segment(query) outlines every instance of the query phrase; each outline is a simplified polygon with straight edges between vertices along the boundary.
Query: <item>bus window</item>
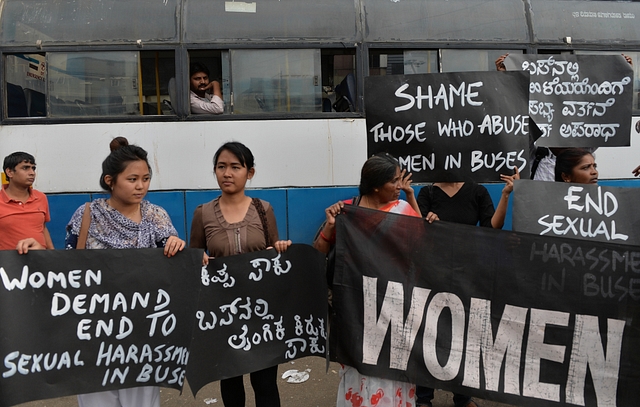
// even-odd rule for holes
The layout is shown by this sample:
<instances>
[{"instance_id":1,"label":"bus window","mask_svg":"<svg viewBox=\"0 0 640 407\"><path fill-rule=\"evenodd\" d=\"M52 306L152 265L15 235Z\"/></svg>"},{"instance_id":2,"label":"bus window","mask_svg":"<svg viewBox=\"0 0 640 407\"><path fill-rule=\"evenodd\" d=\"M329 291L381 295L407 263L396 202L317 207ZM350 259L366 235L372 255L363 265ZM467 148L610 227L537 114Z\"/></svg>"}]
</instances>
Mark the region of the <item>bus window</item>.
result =
<instances>
[{"instance_id":1,"label":"bus window","mask_svg":"<svg viewBox=\"0 0 640 407\"><path fill-rule=\"evenodd\" d=\"M403 58L404 74L421 74L438 72L438 65L437 52L430 50L405 50L403 54Z\"/></svg>"},{"instance_id":2,"label":"bus window","mask_svg":"<svg viewBox=\"0 0 640 407\"><path fill-rule=\"evenodd\" d=\"M523 50L498 50L476 49L449 49L431 50L409 49L371 49L369 55L369 75L402 75L447 72L480 71L495 70L495 60L500 56L507 53L523 53Z\"/></svg>"},{"instance_id":3,"label":"bus window","mask_svg":"<svg viewBox=\"0 0 640 407\"><path fill-rule=\"evenodd\" d=\"M508 53L513 54L522 54L523 50L512 50L462 49L441 49L442 68L442 72L456 72L479 71L489 71L496 70L495 61L500 56Z\"/></svg>"},{"instance_id":4,"label":"bus window","mask_svg":"<svg viewBox=\"0 0 640 407\"><path fill-rule=\"evenodd\" d=\"M390 50L374 49L370 51L369 60L369 74L374 76L381 75L398 75L432 73L436 73L439 71L438 66L438 52L435 50L425 50L411 49L407 50L395 49Z\"/></svg>"},{"instance_id":5,"label":"bus window","mask_svg":"<svg viewBox=\"0 0 640 407\"><path fill-rule=\"evenodd\" d=\"M203 66L208 72L209 81L216 81L221 86L222 98L224 105L224 113L229 113L230 100L228 60L228 51L212 50L198 50L189 52L189 67L186 71L189 76L192 65ZM187 78L188 86L190 86L190 78ZM214 93L211 91L206 91L211 95ZM192 91L190 89L190 99Z\"/></svg>"},{"instance_id":6,"label":"bus window","mask_svg":"<svg viewBox=\"0 0 640 407\"><path fill-rule=\"evenodd\" d=\"M175 74L175 59L173 51L124 51L120 52L53 52L45 54L17 54L7 55L5 59L7 106L6 117L93 117L135 115L151 115L172 114L169 93L169 81Z\"/></svg>"},{"instance_id":7,"label":"bus window","mask_svg":"<svg viewBox=\"0 0 640 407\"><path fill-rule=\"evenodd\" d=\"M210 81L217 81L221 85L224 113L242 114L273 113L356 112L355 65L356 48L324 49L295 49L193 50L189 51L189 71L196 63L207 68Z\"/></svg>"},{"instance_id":8,"label":"bus window","mask_svg":"<svg viewBox=\"0 0 640 407\"><path fill-rule=\"evenodd\" d=\"M322 112L322 91L320 53L320 49L248 49L246 50L230 50L231 88L233 104L231 108L233 113L237 114L260 113L284 113L294 112L301 113Z\"/></svg>"},{"instance_id":9,"label":"bus window","mask_svg":"<svg viewBox=\"0 0 640 407\"><path fill-rule=\"evenodd\" d=\"M17 54L13 55L7 55L5 62L5 69L6 91L7 95L6 113L7 117L39 117L46 116L45 90L46 86L46 63L44 54Z\"/></svg>"},{"instance_id":10,"label":"bus window","mask_svg":"<svg viewBox=\"0 0 640 407\"><path fill-rule=\"evenodd\" d=\"M175 76L175 51L140 51L142 82L143 106L143 115L161 115L174 114L172 103L175 96L173 90L170 90L170 84L174 85L172 80Z\"/></svg>"},{"instance_id":11,"label":"bus window","mask_svg":"<svg viewBox=\"0 0 640 407\"><path fill-rule=\"evenodd\" d=\"M50 107L49 117L89 116L139 115L144 101L139 84L139 53L134 51L123 51L121 52L99 52L47 53L48 64L49 97Z\"/></svg>"},{"instance_id":12,"label":"bus window","mask_svg":"<svg viewBox=\"0 0 640 407\"><path fill-rule=\"evenodd\" d=\"M355 49L321 49L322 99L322 112L356 112L355 65Z\"/></svg>"}]
</instances>

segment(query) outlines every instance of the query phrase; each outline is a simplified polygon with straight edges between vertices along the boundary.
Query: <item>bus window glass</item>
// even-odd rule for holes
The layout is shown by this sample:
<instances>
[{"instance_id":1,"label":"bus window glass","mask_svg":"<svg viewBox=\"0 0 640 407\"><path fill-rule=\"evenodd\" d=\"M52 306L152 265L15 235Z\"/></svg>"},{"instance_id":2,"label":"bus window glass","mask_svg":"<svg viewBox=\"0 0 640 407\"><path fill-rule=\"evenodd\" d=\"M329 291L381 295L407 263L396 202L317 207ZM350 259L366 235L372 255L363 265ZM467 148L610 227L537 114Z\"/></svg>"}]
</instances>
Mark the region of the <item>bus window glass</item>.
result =
<instances>
[{"instance_id":1,"label":"bus window glass","mask_svg":"<svg viewBox=\"0 0 640 407\"><path fill-rule=\"evenodd\" d=\"M140 53L142 73L143 111L143 115L161 115L174 114L172 104L173 100L176 96L172 90L170 91L170 86L175 87L174 83L171 79L175 77L175 53L172 51L144 51Z\"/></svg>"},{"instance_id":2,"label":"bus window glass","mask_svg":"<svg viewBox=\"0 0 640 407\"><path fill-rule=\"evenodd\" d=\"M409 74L413 74L438 73L438 65L437 52L429 50L406 50L403 55L404 73L405 75Z\"/></svg>"},{"instance_id":3,"label":"bus window glass","mask_svg":"<svg viewBox=\"0 0 640 407\"><path fill-rule=\"evenodd\" d=\"M233 40L292 39L297 42L306 39L321 39L355 43L358 39L356 23L356 2L340 0L306 1L291 1L269 0L239 2L215 0L189 0L184 2L185 41L202 43L221 42Z\"/></svg>"},{"instance_id":4,"label":"bus window glass","mask_svg":"<svg viewBox=\"0 0 640 407\"><path fill-rule=\"evenodd\" d=\"M0 5L0 23L1 31L0 41L5 45L25 44L32 45L39 41L43 44L66 42L75 44L96 41L102 42L111 40L133 43L140 39L144 44L150 41L176 41L178 37L179 0L146 0L122 1L84 0L80 1L58 0L37 0L33 1L13 0L4 0Z\"/></svg>"},{"instance_id":5,"label":"bus window glass","mask_svg":"<svg viewBox=\"0 0 640 407\"><path fill-rule=\"evenodd\" d=\"M394 49L372 49L369 55L369 75L375 76L380 75L394 75L428 73L438 73L438 52L435 50L418 50L412 49L408 50Z\"/></svg>"},{"instance_id":6,"label":"bus window glass","mask_svg":"<svg viewBox=\"0 0 640 407\"><path fill-rule=\"evenodd\" d=\"M50 113L50 117L86 116L139 115L144 99L139 82L138 52L122 52L48 53L48 70Z\"/></svg>"},{"instance_id":7,"label":"bus window glass","mask_svg":"<svg viewBox=\"0 0 640 407\"><path fill-rule=\"evenodd\" d=\"M640 101L639 97L640 89L640 71L638 67L640 63L640 52L620 51L583 51L575 50L574 52L575 54L618 55L624 54L632 59L633 72L633 108L635 114L640 108Z\"/></svg>"},{"instance_id":8,"label":"bus window glass","mask_svg":"<svg viewBox=\"0 0 640 407\"><path fill-rule=\"evenodd\" d=\"M321 54L322 84L322 112L356 112L355 65L355 49L322 49Z\"/></svg>"},{"instance_id":9,"label":"bus window glass","mask_svg":"<svg viewBox=\"0 0 640 407\"><path fill-rule=\"evenodd\" d=\"M7 117L39 117L46 116L45 90L46 86L46 59L44 54L16 54L14 55L7 55L5 61L5 73L7 100L6 113Z\"/></svg>"},{"instance_id":10,"label":"bus window glass","mask_svg":"<svg viewBox=\"0 0 640 407\"><path fill-rule=\"evenodd\" d=\"M364 16L366 28L363 32L365 42L397 42L452 41L460 42L477 41L503 42L506 38L510 41L530 42L526 15L522 0L466 0L462 1L440 0L404 0L400 1L380 0L361 0L366 11Z\"/></svg>"},{"instance_id":11,"label":"bus window glass","mask_svg":"<svg viewBox=\"0 0 640 407\"><path fill-rule=\"evenodd\" d=\"M230 50L230 56L232 77L231 82L231 90L233 94L233 113L237 113L304 112L321 112L321 99L322 95L320 53L320 49L268 49L266 50Z\"/></svg>"},{"instance_id":12,"label":"bus window glass","mask_svg":"<svg viewBox=\"0 0 640 407\"><path fill-rule=\"evenodd\" d=\"M495 61L499 56L509 53L514 54L518 53L522 54L523 50L506 50L466 49L442 49L442 72L456 72L479 71L487 71L496 70Z\"/></svg>"},{"instance_id":13,"label":"bus window glass","mask_svg":"<svg viewBox=\"0 0 640 407\"><path fill-rule=\"evenodd\" d=\"M549 43L562 44L569 40L578 40L582 43L599 43L622 42L636 44L640 41L640 29L638 7L638 1L568 1L546 0L530 0L532 25L535 30L535 40L541 43Z\"/></svg>"}]
</instances>

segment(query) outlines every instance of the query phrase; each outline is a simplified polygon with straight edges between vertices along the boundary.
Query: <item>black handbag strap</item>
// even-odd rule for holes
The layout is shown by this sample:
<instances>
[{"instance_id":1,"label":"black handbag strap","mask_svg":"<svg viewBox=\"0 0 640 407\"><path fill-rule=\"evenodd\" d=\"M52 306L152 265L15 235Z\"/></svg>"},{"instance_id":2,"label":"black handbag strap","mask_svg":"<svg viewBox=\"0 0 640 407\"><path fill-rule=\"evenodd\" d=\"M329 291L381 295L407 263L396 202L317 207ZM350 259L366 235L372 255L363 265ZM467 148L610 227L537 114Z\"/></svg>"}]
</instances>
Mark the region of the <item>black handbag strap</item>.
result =
<instances>
[{"instance_id":1,"label":"black handbag strap","mask_svg":"<svg viewBox=\"0 0 640 407\"><path fill-rule=\"evenodd\" d=\"M271 246L275 243L270 241L270 236L268 228L268 224L266 216L266 212L261 200L258 198L252 198L252 201L257 211L261 221L263 228L264 235L266 246L267 247Z\"/></svg>"}]
</instances>

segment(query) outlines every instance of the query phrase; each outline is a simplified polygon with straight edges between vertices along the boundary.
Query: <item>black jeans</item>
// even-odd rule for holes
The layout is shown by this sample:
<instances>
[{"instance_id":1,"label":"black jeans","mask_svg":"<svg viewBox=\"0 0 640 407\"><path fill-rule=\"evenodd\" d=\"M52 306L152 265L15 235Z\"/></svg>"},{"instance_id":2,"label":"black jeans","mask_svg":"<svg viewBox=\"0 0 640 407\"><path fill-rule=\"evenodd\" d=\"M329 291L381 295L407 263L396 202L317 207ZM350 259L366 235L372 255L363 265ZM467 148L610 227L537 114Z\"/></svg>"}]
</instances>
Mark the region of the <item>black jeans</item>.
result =
<instances>
[{"instance_id":1,"label":"black jeans","mask_svg":"<svg viewBox=\"0 0 640 407\"><path fill-rule=\"evenodd\" d=\"M277 371L278 365L250 373L250 379L255 395L256 407L280 407L279 391L277 385ZM245 407L245 390L242 376L221 380L220 385L222 399L225 407Z\"/></svg>"}]
</instances>

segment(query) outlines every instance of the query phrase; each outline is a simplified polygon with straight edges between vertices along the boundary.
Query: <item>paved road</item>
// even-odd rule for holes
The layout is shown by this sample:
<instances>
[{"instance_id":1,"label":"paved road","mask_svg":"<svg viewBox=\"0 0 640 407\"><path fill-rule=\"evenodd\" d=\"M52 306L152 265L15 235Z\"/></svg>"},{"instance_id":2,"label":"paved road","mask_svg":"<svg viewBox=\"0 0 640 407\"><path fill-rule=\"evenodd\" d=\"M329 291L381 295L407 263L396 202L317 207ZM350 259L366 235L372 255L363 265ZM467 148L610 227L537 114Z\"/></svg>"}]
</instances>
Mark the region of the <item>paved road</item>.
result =
<instances>
[{"instance_id":1,"label":"paved road","mask_svg":"<svg viewBox=\"0 0 640 407\"><path fill-rule=\"evenodd\" d=\"M335 407L337 389L339 380L338 373L338 365L332 363L325 374L325 361L317 357L299 359L290 363L279 366L280 378L285 371L292 369L303 371L309 369L310 380L297 384L288 383L283 379L279 379L279 386L281 397L282 407ZM161 407L223 407L217 381L204 387L195 398L191 394L190 389L186 388L182 396L178 391L170 389L161 389ZM77 406L76 397L65 397L22 404L21 407L72 407ZM436 396L434 402L434 407L453 407L452 396L450 392L436 391ZM481 407L511 407L504 404L478 400ZM256 407L250 390L247 394L247 407ZM249 389L248 376L245 376L245 387Z\"/></svg>"}]
</instances>

